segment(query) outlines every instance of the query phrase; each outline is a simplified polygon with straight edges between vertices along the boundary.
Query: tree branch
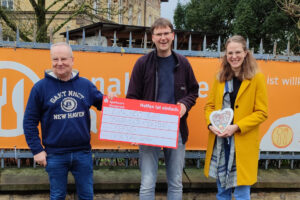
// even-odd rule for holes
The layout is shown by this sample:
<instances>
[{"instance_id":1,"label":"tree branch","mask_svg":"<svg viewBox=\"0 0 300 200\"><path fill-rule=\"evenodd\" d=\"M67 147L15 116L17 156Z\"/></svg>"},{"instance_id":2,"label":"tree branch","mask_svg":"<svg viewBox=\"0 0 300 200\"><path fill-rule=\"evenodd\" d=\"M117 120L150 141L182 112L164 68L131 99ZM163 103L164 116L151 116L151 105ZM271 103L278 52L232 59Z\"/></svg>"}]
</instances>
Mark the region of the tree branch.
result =
<instances>
[{"instance_id":1,"label":"tree branch","mask_svg":"<svg viewBox=\"0 0 300 200\"><path fill-rule=\"evenodd\" d=\"M36 2L34 1L36 0L29 0L31 4L35 11L35 12L39 12L39 8Z\"/></svg>"},{"instance_id":2,"label":"tree branch","mask_svg":"<svg viewBox=\"0 0 300 200\"><path fill-rule=\"evenodd\" d=\"M83 3L82 6L74 13L67 19L57 27L54 29L53 34L55 34L57 32L65 25L70 21L76 16L80 14L85 11L86 8L85 7Z\"/></svg>"},{"instance_id":3,"label":"tree branch","mask_svg":"<svg viewBox=\"0 0 300 200\"><path fill-rule=\"evenodd\" d=\"M55 5L59 2L63 1L65 0L55 0L57 1L53 1L52 4L49 5L48 8L45 9L46 13L47 12Z\"/></svg>"},{"instance_id":4,"label":"tree branch","mask_svg":"<svg viewBox=\"0 0 300 200\"><path fill-rule=\"evenodd\" d=\"M61 6L61 8L56 11L51 17L48 21L46 25L47 29L49 26L58 14L66 7L74 0L69 0L65 3L63 3L65 4Z\"/></svg>"},{"instance_id":5,"label":"tree branch","mask_svg":"<svg viewBox=\"0 0 300 200\"><path fill-rule=\"evenodd\" d=\"M0 6L0 16L6 24L9 27L15 32L17 32L17 25L11 20L10 19L2 8ZM24 31L19 30L19 34L22 40L25 41L32 41L22 32Z\"/></svg>"},{"instance_id":6,"label":"tree branch","mask_svg":"<svg viewBox=\"0 0 300 200\"><path fill-rule=\"evenodd\" d=\"M293 0L276 0L277 5L279 6L281 10L282 10L291 16L295 17L300 18L300 5L295 2L297 1Z\"/></svg>"}]
</instances>

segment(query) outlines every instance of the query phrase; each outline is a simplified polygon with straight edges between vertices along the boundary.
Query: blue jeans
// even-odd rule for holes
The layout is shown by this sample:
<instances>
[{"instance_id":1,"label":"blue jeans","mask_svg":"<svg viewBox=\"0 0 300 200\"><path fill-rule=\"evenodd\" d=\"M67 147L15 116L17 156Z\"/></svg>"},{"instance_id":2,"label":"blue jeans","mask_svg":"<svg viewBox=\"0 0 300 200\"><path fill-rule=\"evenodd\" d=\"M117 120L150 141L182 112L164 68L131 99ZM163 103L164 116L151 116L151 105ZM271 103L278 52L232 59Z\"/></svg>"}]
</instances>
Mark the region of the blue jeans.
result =
<instances>
[{"instance_id":1,"label":"blue jeans","mask_svg":"<svg viewBox=\"0 0 300 200\"><path fill-rule=\"evenodd\" d=\"M157 175L159 155L162 149L159 147L148 146L140 145L139 150L139 162L141 173L141 182L140 191L139 196L140 194L140 200L155 200L155 190ZM168 187L167 200L182 200L182 174L184 165L185 153L185 145L181 143L183 142L179 133L178 142L178 149L163 148L166 166L166 170Z\"/></svg>"},{"instance_id":2,"label":"blue jeans","mask_svg":"<svg viewBox=\"0 0 300 200\"><path fill-rule=\"evenodd\" d=\"M50 200L65 200L66 195L67 191L67 180L69 170L73 174L75 181L78 198L80 200L93 200L93 168L92 155L91 151L79 151L75 152L59 154L47 154L47 163L46 170L48 173L50 185Z\"/></svg>"},{"instance_id":3,"label":"blue jeans","mask_svg":"<svg viewBox=\"0 0 300 200\"><path fill-rule=\"evenodd\" d=\"M221 187L219 180L217 180L218 194L217 192L217 196L216 194L217 200L231 200L232 198L232 190L234 190L234 194L235 200L250 200L250 186L238 186L234 188L230 188L226 190L225 188Z\"/></svg>"}]
</instances>

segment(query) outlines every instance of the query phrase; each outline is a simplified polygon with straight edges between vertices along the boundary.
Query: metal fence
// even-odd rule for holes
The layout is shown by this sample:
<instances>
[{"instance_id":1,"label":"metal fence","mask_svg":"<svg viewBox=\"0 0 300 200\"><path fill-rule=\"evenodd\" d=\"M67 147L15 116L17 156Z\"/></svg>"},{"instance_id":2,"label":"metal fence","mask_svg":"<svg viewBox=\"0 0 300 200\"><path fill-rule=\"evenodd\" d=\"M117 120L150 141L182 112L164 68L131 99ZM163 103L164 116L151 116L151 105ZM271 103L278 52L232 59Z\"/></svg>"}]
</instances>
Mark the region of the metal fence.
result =
<instances>
[{"instance_id":1,"label":"metal fence","mask_svg":"<svg viewBox=\"0 0 300 200\"><path fill-rule=\"evenodd\" d=\"M137 150L93 150L93 158L95 166L124 167L134 167L138 166L138 159L139 155ZM260 152L259 163L259 168L262 168L266 169L271 168L289 168L291 169L300 168L300 152ZM0 149L1 168L10 167L31 167L36 168L36 164L33 160L33 156L30 150L12 149ZM186 160L185 165L191 167L203 168L205 156L205 151L186 151L185 160ZM161 160L160 165L164 165L163 152L160 152L160 158Z\"/></svg>"},{"instance_id":2,"label":"metal fence","mask_svg":"<svg viewBox=\"0 0 300 200\"><path fill-rule=\"evenodd\" d=\"M100 166L104 159L107 165L112 166L123 166L128 167L134 165L138 162L138 152L133 150L118 151L112 150L93 150L94 165ZM75 45L71 45L74 51L106 52L117 53L125 53L144 54L149 52L153 49L147 47L147 35L145 32L144 44L144 48L132 48L132 40L131 33L129 34L128 43L128 47L117 47L117 32L114 33L113 45L108 47L81 45L85 43L85 32L83 28L81 44ZM293 169L294 168L300 168L300 152L260 152L260 157L259 166L266 169L273 167L279 168L286 167ZM32 160L33 156L29 150L13 149L0 149L1 168L12 166L16 166L19 168L22 166L36 167L36 163ZM195 51L191 50L192 44L192 35L189 36L188 49L186 50L177 50L177 36L175 33L174 48L175 51L185 56L196 57L205 57L218 58L222 56L221 47L221 39L219 36L215 51L207 48L206 37L203 38L202 51ZM274 45L274 49L273 54L264 54L263 46L261 41L259 52L253 52L254 56L257 60L272 60L277 61L300 62L300 56L294 56L290 55L290 46L288 41L287 43L286 55L276 55L276 42ZM19 32L16 33L16 41L3 41L1 25L0 28L0 47L17 48L42 49L49 49L52 43L22 42L19 37ZM203 167L203 163L205 156L205 151L186 151L186 165L193 165L199 168ZM69 34L67 29L66 36L66 41L69 42ZM100 45L101 34L101 30L99 33L99 43ZM247 40L247 45L249 48L249 40ZM162 151L160 157L163 158ZM132 159L135 164L131 164Z\"/></svg>"},{"instance_id":3,"label":"metal fence","mask_svg":"<svg viewBox=\"0 0 300 200\"><path fill-rule=\"evenodd\" d=\"M82 38L80 44L71 45L74 51L83 51L100 52L123 53L145 54L152 50L147 44L152 41L147 39L147 32L144 33L143 48L133 48L132 41L132 32L129 32L128 38L128 42L127 47L118 47L117 40L117 30L114 31L114 34L112 46L105 47L101 46L101 29L99 32L96 43L100 45L94 46L85 45L86 38L85 33L85 29L83 29ZM191 33L189 34L188 49L186 50L181 50L177 49L177 43L178 39L175 31L175 36L173 50L185 56L198 57L205 57L218 58L222 56L223 54L221 50L221 37L218 37L216 45L210 45L217 47L214 49L210 48L210 49L207 48L208 44L205 35L202 41L202 51L198 51L192 50L192 46L193 42ZM257 60L270 60L281 61L296 62L300 62L300 55L292 55L290 48L290 43L291 42L287 41L287 47L284 54L277 54L277 45L276 40L273 46L273 54L264 54L263 42L261 39L260 46L258 52L256 52L252 49L254 56ZM2 28L0 24L0 47L24 48L39 49L49 49L51 44L52 43L38 43L33 39L34 42L22 42L20 39L18 28L16 34L16 41L4 41L3 39ZM65 41L69 43L69 32L67 28L66 35ZM249 50L251 46L249 43L249 39L247 39L247 47Z\"/></svg>"}]
</instances>

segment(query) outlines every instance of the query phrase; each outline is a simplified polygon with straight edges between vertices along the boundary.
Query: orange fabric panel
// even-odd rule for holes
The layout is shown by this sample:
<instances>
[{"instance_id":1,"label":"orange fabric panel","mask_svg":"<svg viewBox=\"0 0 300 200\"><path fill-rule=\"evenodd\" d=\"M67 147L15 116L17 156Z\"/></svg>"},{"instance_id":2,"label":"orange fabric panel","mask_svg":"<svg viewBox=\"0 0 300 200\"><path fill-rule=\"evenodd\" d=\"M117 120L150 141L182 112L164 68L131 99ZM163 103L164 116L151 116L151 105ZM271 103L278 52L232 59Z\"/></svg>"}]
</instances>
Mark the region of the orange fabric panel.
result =
<instances>
[{"instance_id":1,"label":"orange fabric panel","mask_svg":"<svg viewBox=\"0 0 300 200\"><path fill-rule=\"evenodd\" d=\"M0 48L0 112L1 116L0 129L0 148L13 148L15 147L19 149L28 148L24 136L20 131L20 117L24 111L30 91L34 83L32 79L34 73L40 79L44 77L44 70L51 68L50 54L49 50L27 49ZM269 119L261 125L260 139L264 135L272 123L277 119L281 117L290 115L300 112L300 85L299 81L300 73L299 63L295 63L275 61L258 61L260 67L266 78L269 100ZM130 79L130 74L134 64L141 54L99 53L101 52L84 52L74 51L74 69L78 69L81 76L85 77L93 82L105 94L109 91L117 91L120 97L125 97L125 93ZM208 132L204 117L204 107L214 76L218 69L220 64L220 60L216 58L188 57L200 86L196 107L195 105L190 112L188 121L190 133L187 145L187 150L205 150L208 138ZM99 141L97 131L91 131L93 149L137 149L129 144L104 141ZM99 129L99 122L100 112L95 112L97 124L96 128ZM4 61L17 63L17 66L9 68L10 64L6 65ZM299 77L296 80L292 77Z\"/></svg>"}]
</instances>

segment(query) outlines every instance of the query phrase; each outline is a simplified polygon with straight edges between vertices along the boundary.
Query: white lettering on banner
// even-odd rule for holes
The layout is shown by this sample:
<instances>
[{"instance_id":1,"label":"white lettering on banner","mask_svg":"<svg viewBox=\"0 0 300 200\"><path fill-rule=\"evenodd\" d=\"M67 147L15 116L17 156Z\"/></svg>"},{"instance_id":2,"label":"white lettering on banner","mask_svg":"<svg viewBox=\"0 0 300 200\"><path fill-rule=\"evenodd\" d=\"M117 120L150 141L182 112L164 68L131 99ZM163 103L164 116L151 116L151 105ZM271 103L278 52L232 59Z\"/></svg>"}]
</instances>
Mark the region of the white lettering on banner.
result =
<instances>
[{"instance_id":1,"label":"white lettering on banner","mask_svg":"<svg viewBox=\"0 0 300 200\"><path fill-rule=\"evenodd\" d=\"M117 95L122 95L121 88L121 83L120 79L113 77L115 78L109 78L109 84L107 87L107 92L105 92L105 83L104 78L100 77L94 78L96 77L92 77L91 79L92 83L96 85L100 90L103 94L105 94L109 92L116 92ZM199 91L198 92L199 98L205 98L208 96L209 86L207 82L203 81L202 81L198 83L199 87ZM129 84L130 79L129 74L128 72L125 72L124 77L125 81L124 86L124 96L126 96Z\"/></svg>"},{"instance_id":2,"label":"white lettering on banner","mask_svg":"<svg viewBox=\"0 0 300 200\"><path fill-rule=\"evenodd\" d=\"M100 77L96 78L93 77L91 80L93 84L97 86L97 84L95 83L99 82L99 86L101 93L105 94L103 93L105 93L104 90L104 79Z\"/></svg>"},{"instance_id":3,"label":"white lettering on banner","mask_svg":"<svg viewBox=\"0 0 300 200\"><path fill-rule=\"evenodd\" d=\"M282 78L282 84L285 85L292 85L290 86L300 85L300 77L291 77L286 79Z\"/></svg>"},{"instance_id":4,"label":"white lettering on banner","mask_svg":"<svg viewBox=\"0 0 300 200\"><path fill-rule=\"evenodd\" d=\"M292 77L284 78L272 77L268 75L267 78L267 84L270 85L278 85L282 84L284 86L300 86L300 77Z\"/></svg>"},{"instance_id":5,"label":"white lettering on banner","mask_svg":"<svg viewBox=\"0 0 300 200\"><path fill-rule=\"evenodd\" d=\"M209 86L207 82L203 81L199 82L199 90L198 94L199 98L203 98L207 97L207 93L209 89ZM206 92L205 94L203 93Z\"/></svg>"},{"instance_id":6,"label":"white lettering on banner","mask_svg":"<svg viewBox=\"0 0 300 200\"><path fill-rule=\"evenodd\" d=\"M24 114L24 79L21 79L15 86L12 92L12 105L15 112L17 116L16 125L17 123L17 128L15 129L3 129L2 126L2 107L7 104L7 79L5 76L0 83L2 82L2 93L0 97L0 137L15 137L23 134L24 132L22 127ZM16 62L6 61L0 61L0 70L4 69L5 71L6 69L13 70L19 72L23 74L27 77L34 83L41 79L29 68L26 66Z\"/></svg>"},{"instance_id":7,"label":"white lettering on banner","mask_svg":"<svg viewBox=\"0 0 300 200\"><path fill-rule=\"evenodd\" d=\"M108 86L108 92L116 92L117 95L120 95L121 94L120 87L120 80L116 78L110 78L109 80L110 82L114 82L117 84ZM114 91L113 88L116 88Z\"/></svg>"},{"instance_id":8,"label":"white lettering on banner","mask_svg":"<svg viewBox=\"0 0 300 200\"><path fill-rule=\"evenodd\" d=\"M121 83L120 79L116 78L117 77L109 78L109 84L107 87L107 92L104 91L105 85L105 83L104 78L100 77L94 78L96 77L92 77L91 79L92 83L96 85L100 90L103 94L105 94L109 92L116 92L117 95L121 95ZM124 89L124 93L126 96L129 83L129 72L125 72L124 77L125 80L124 85L125 85Z\"/></svg>"}]
</instances>

